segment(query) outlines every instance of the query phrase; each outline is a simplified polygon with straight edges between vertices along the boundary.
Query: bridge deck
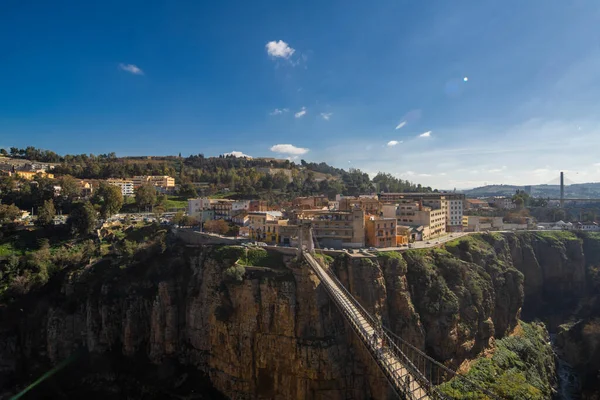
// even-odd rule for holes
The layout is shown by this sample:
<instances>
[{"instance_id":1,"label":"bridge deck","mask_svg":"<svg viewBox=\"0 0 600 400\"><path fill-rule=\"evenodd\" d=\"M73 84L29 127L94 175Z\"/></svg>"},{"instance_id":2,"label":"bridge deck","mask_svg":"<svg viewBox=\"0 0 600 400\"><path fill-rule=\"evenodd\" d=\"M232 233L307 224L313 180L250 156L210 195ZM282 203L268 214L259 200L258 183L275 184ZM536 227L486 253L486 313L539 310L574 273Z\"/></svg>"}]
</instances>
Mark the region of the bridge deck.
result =
<instances>
[{"instance_id":1,"label":"bridge deck","mask_svg":"<svg viewBox=\"0 0 600 400\"><path fill-rule=\"evenodd\" d=\"M329 276L309 252L304 252L304 257L311 266L322 282L326 287L339 307L344 310L344 314L363 343L375 357L376 361L396 391L403 394L410 399L430 399L429 394L411 374L394 353L387 347L373 342L372 336L375 331L375 327L371 323L365 319L357 308L344 292ZM408 378L408 388L407 385L407 376Z\"/></svg>"}]
</instances>

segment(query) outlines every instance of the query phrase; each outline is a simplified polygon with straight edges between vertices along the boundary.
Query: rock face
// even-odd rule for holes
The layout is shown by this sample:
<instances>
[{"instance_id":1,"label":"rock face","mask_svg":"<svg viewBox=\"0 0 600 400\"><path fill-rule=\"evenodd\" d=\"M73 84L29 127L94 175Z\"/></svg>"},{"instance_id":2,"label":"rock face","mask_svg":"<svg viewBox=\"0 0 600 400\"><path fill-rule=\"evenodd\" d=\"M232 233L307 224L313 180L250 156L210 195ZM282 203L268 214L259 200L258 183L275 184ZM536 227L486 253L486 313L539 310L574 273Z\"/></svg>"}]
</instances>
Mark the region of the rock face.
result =
<instances>
[{"instance_id":1,"label":"rock face","mask_svg":"<svg viewBox=\"0 0 600 400\"><path fill-rule=\"evenodd\" d=\"M286 255L278 266L247 268L241 283L229 278L226 272L237 260L213 246L191 248L178 244L150 262L125 269L103 263L55 277L48 285L0 313L0 388L20 388L64 360L70 360L66 368L43 386L48 391L69 397L80 396L107 398L162 398L177 397L253 399L303 399L390 398L392 394L386 381L353 333L347 329L341 316L309 267ZM514 329L521 313L543 312L558 300L556 293L578 299L578 288L585 288L585 261L581 241L552 240L530 235L479 235L441 249L390 254L371 258L340 257L331 264L338 277L366 309L401 336L434 357L454 367L475 356Z\"/></svg>"}]
</instances>

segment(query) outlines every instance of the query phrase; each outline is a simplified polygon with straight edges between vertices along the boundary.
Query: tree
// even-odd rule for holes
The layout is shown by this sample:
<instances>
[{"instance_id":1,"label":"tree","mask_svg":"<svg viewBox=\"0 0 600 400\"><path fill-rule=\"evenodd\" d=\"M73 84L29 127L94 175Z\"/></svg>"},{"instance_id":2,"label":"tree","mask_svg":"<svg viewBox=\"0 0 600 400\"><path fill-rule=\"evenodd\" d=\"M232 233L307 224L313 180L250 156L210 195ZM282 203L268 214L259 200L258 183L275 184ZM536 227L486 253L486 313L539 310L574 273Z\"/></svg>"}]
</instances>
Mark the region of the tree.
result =
<instances>
[{"instance_id":1,"label":"tree","mask_svg":"<svg viewBox=\"0 0 600 400\"><path fill-rule=\"evenodd\" d=\"M8 223L12 222L18 218L21 214L21 213L20 209L13 204L12 205L8 205L0 204L0 223Z\"/></svg>"},{"instance_id":2,"label":"tree","mask_svg":"<svg viewBox=\"0 0 600 400\"><path fill-rule=\"evenodd\" d=\"M84 203L78 203L76 207L72 210L67 222L73 232L81 236L88 235L95 229L97 221L97 213L92 204L89 201Z\"/></svg>"},{"instance_id":3,"label":"tree","mask_svg":"<svg viewBox=\"0 0 600 400\"><path fill-rule=\"evenodd\" d=\"M229 230L229 225L226 221L222 220L211 220L204 223L204 229L209 232L215 233L223 235L227 233Z\"/></svg>"},{"instance_id":4,"label":"tree","mask_svg":"<svg viewBox=\"0 0 600 400\"><path fill-rule=\"evenodd\" d=\"M145 209L154 205L156 201L156 190L154 186L150 184L145 184L138 187L135 191L135 199L136 203L139 208Z\"/></svg>"},{"instance_id":5,"label":"tree","mask_svg":"<svg viewBox=\"0 0 600 400\"><path fill-rule=\"evenodd\" d=\"M172 222L177 225L183 225L182 222L184 218L184 213L180 211L176 213L172 219Z\"/></svg>"},{"instance_id":6,"label":"tree","mask_svg":"<svg viewBox=\"0 0 600 400\"><path fill-rule=\"evenodd\" d=\"M58 179L58 183L61 188L61 196L71 201L80 196L81 190L80 186L76 179L69 175L65 175Z\"/></svg>"},{"instance_id":7,"label":"tree","mask_svg":"<svg viewBox=\"0 0 600 400\"><path fill-rule=\"evenodd\" d=\"M193 198L197 197L197 192L193 184L192 184L188 182L181 185L179 191L179 196L189 198Z\"/></svg>"},{"instance_id":8,"label":"tree","mask_svg":"<svg viewBox=\"0 0 600 400\"><path fill-rule=\"evenodd\" d=\"M53 200L45 200L42 206L38 208L38 213L37 224L41 226L47 226L52 225L56 212Z\"/></svg>"},{"instance_id":9,"label":"tree","mask_svg":"<svg viewBox=\"0 0 600 400\"><path fill-rule=\"evenodd\" d=\"M124 199L121 190L118 186L105 184L101 184L96 194L96 200L100 206L100 211L102 218L107 218L115 214L120 210L123 205Z\"/></svg>"},{"instance_id":10,"label":"tree","mask_svg":"<svg viewBox=\"0 0 600 400\"><path fill-rule=\"evenodd\" d=\"M8 156L8 153L6 149L2 148L1 150L0 148L0 154L3 156Z\"/></svg>"}]
</instances>

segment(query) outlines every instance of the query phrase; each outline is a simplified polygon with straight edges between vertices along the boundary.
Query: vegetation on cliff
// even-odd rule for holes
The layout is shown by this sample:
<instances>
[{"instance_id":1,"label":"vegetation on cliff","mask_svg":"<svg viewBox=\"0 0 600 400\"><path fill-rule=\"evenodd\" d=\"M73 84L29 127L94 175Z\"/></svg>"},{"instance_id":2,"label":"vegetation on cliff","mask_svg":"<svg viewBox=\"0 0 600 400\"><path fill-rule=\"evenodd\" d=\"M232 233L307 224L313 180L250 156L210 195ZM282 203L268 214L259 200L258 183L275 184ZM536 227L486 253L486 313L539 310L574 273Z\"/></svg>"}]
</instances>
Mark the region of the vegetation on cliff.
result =
<instances>
[{"instance_id":1,"label":"vegetation on cliff","mask_svg":"<svg viewBox=\"0 0 600 400\"><path fill-rule=\"evenodd\" d=\"M543 324L521 322L512 335L497 340L491 354L479 358L470 365L466 378L504 399L513 400L520 400L524 399L537 400L552 398L552 385L555 380L554 355L550 345L547 330ZM487 397L478 397L461 381L455 379L440 385L440 391L454 399L486 399Z\"/></svg>"}]
</instances>

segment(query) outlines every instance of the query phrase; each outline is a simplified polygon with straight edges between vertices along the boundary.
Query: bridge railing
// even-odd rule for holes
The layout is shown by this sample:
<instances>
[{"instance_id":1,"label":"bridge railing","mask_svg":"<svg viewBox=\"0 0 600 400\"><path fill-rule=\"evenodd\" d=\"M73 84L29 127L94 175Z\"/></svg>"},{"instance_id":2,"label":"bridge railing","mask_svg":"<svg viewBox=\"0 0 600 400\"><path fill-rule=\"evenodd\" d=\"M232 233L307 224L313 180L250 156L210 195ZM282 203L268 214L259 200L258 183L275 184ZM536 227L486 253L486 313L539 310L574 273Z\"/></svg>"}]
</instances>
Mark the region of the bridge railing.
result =
<instances>
[{"instance_id":1,"label":"bridge railing","mask_svg":"<svg viewBox=\"0 0 600 400\"><path fill-rule=\"evenodd\" d=\"M374 327L379 329L377 335L385 340L385 351L390 351L403 365L412 378L416 379L422 388L426 391L429 398L436 399L447 399L451 398L441 392L437 386L445 382L455 379L461 388L461 393L470 395L464 398L481 399L501 399L499 397L460 374L459 374L432 358L416 347L400 337L373 317L352 295L327 266L323 266L320 260L315 259L331 280L344 292L346 300L350 302L359 313L358 317L362 318ZM395 382L406 380L406 372L399 370L392 371L392 376L388 376L387 372L383 369L389 381L391 379ZM337 298L341 296L328 288L329 292ZM359 337L369 340L362 332Z\"/></svg>"}]
</instances>

